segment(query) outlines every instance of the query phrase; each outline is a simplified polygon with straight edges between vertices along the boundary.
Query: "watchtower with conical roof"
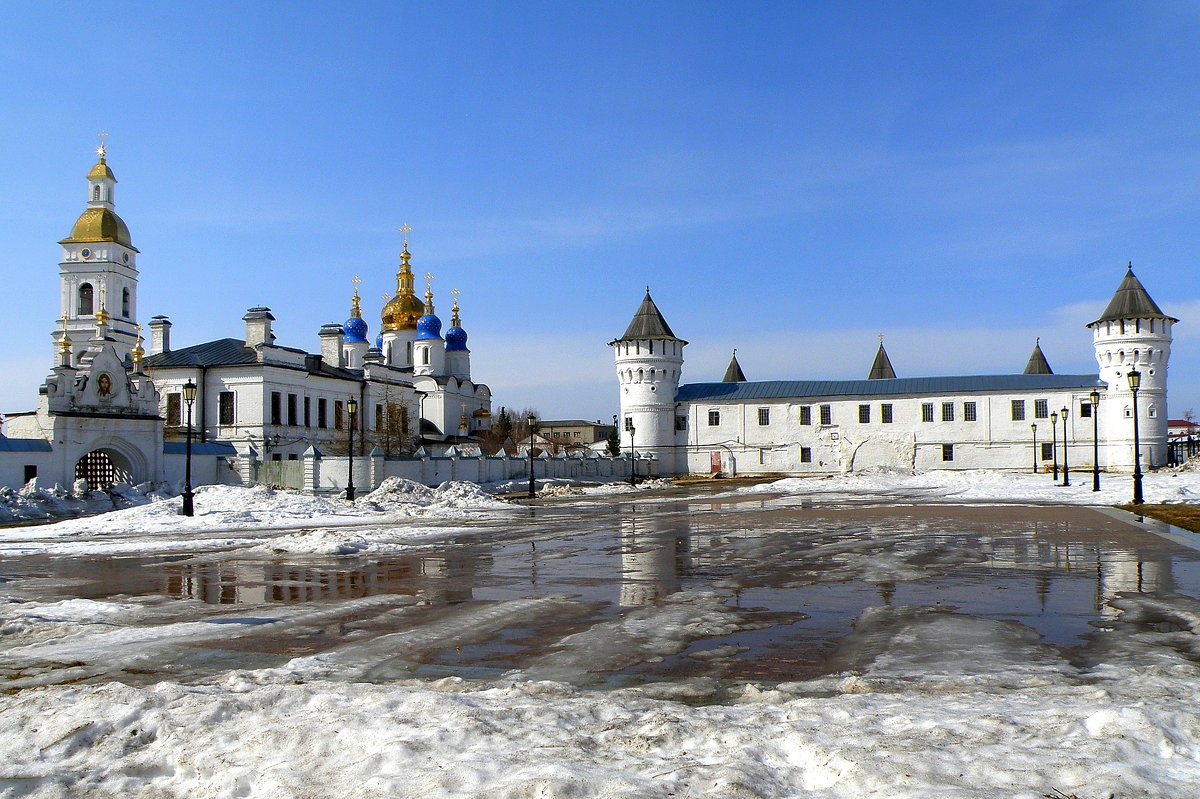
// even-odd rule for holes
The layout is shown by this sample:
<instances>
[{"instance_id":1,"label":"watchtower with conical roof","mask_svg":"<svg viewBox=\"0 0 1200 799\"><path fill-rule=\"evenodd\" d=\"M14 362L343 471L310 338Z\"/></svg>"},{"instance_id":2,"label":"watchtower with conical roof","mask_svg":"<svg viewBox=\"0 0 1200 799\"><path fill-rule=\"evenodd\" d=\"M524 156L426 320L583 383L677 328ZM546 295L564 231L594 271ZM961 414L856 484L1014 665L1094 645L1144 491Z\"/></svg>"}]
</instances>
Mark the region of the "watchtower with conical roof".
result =
<instances>
[{"instance_id":1,"label":"watchtower with conical roof","mask_svg":"<svg viewBox=\"0 0 1200 799\"><path fill-rule=\"evenodd\" d=\"M1143 465L1160 465L1166 463L1167 435L1166 387L1173 326L1178 320L1163 313L1134 274L1131 265L1101 317L1087 326L1092 330L1100 379L1109 386L1101 398L1099 423L1105 443L1106 464L1111 467L1127 467L1133 465L1133 401L1128 375L1134 368L1141 374L1138 395L1139 435Z\"/></svg>"},{"instance_id":2,"label":"watchtower with conical roof","mask_svg":"<svg viewBox=\"0 0 1200 799\"><path fill-rule=\"evenodd\" d=\"M609 344L614 350L620 394L620 432L622 449L627 452L630 448L657 461L657 472L663 474L675 474L686 470L687 429L677 430L675 398L682 374L684 341L675 335L654 302L647 288L646 295L623 335Z\"/></svg>"},{"instance_id":3,"label":"watchtower with conical roof","mask_svg":"<svg viewBox=\"0 0 1200 799\"><path fill-rule=\"evenodd\" d=\"M54 334L56 357L61 357L64 341L74 358L78 359L99 334L112 346L120 359L128 358L137 343L136 307L138 276L136 265L137 249L133 246L128 227L115 211L114 200L116 177L106 162L106 147L102 145L97 149L98 159L87 175L88 190L86 207L73 226L70 235L58 242L63 249L60 265L60 322Z\"/></svg>"}]
</instances>

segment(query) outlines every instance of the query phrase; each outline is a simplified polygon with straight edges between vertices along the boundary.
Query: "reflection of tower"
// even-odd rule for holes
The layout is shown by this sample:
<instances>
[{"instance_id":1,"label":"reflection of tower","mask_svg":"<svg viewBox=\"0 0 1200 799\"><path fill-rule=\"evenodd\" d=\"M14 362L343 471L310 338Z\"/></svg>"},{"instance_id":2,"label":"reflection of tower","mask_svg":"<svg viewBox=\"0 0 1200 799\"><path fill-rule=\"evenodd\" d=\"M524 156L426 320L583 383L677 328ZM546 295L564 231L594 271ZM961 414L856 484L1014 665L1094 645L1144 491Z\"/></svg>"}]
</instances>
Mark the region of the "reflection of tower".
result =
<instances>
[{"instance_id":1,"label":"reflection of tower","mask_svg":"<svg viewBox=\"0 0 1200 799\"><path fill-rule=\"evenodd\" d=\"M476 569L476 557L471 554L461 552L431 557L421 557L420 562L420 569L425 585L418 591L429 605L444 605L467 601L473 599L473 586Z\"/></svg>"},{"instance_id":2,"label":"reflection of tower","mask_svg":"<svg viewBox=\"0 0 1200 799\"><path fill-rule=\"evenodd\" d=\"M657 517L641 520L631 517L622 520L622 536L620 606L634 606L652 604L680 590L679 572L681 552L686 550L687 515L674 518Z\"/></svg>"},{"instance_id":3,"label":"reflection of tower","mask_svg":"<svg viewBox=\"0 0 1200 799\"><path fill-rule=\"evenodd\" d=\"M1120 614L1109 603L1120 593L1134 593L1152 594L1170 593L1175 589L1170 557L1163 555L1156 556L1151 559L1140 558L1136 553L1115 549L1100 551L1098 558L1097 588L1102 604L1100 609L1103 616L1109 619Z\"/></svg>"}]
</instances>

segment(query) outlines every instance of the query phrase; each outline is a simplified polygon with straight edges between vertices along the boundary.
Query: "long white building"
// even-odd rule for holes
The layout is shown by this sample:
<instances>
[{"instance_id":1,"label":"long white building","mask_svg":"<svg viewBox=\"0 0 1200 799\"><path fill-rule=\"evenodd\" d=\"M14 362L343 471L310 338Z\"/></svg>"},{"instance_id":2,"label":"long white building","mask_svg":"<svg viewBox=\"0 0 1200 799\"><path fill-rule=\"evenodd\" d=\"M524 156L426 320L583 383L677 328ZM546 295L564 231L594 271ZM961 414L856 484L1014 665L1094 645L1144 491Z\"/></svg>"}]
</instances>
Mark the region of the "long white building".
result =
<instances>
[{"instance_id":1,"label":"long white building","mask_svg":"<svg viewBox=\"0 0 1200 799\"><path fill-rule=\"evenodd\" d=\"M1022 374L897 378L881 342L867 380L746 381L735 355L722 382L681 384L686 341L675 335L648 292L624 334L610 343L615 355L622 416L622 447L650 455L660 474L750 473L827 474L881 467L912 469L1048 469L1065 458L1072 468L1091 468L1094 441L1098 442L1100 468L1127 471L1134 463L1134 397L1128 373L1140 373L1137 406L1142 468L1161 465L1167 460L1167 376L1173 326L1178 320L1163 313L1129 269L1103 314L1090 324L1099 374L1054 375L1038 344ZM1099 393L1099 406L1093 406L1092 391Z\"/></svg>"}]
</instances>

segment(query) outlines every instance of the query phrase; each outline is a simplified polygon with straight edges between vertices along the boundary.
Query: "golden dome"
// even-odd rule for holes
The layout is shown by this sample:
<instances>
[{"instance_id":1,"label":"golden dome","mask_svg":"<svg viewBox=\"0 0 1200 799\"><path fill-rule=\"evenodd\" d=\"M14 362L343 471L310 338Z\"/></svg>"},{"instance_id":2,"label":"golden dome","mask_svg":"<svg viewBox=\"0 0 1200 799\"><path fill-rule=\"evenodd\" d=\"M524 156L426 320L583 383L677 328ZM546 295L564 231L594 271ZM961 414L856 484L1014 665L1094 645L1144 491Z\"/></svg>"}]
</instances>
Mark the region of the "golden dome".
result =
<instances>
[{"instance_id":1,"label":"golden dome","mask_svg":"<svg viewBox=\"0 0 1200 799\"><path fill-rule=\"evenodd\" d=\"M415 329L417 320L424 315L424 303L413 294L406 295L402 294L394 297L385 304L381 316L382 332L390 332Z\"/></svg>"},{"instance_id":2,"label":"golden dome","mask_svg":"<svg viewBox=\"0 0 1200 799\"><path fill-rule=\"evenodd\" d=\"M107 165L104 156L102 155L87 176L88 180L108 179L115 183L117 181L112 171Z\"/></svg>"},{"instance_id":3,"label":"golden dome","mask_svg":"<svg viewBox=\"0 0 1200 799\"><path fill-rule=\"evenodd\" d=\"M59 244L81 243L115 242L138 252L133 246L127 224L114 212L105 208L87 208L77 220L69 237L60 241Z\"/></svg>"}]
</instances>

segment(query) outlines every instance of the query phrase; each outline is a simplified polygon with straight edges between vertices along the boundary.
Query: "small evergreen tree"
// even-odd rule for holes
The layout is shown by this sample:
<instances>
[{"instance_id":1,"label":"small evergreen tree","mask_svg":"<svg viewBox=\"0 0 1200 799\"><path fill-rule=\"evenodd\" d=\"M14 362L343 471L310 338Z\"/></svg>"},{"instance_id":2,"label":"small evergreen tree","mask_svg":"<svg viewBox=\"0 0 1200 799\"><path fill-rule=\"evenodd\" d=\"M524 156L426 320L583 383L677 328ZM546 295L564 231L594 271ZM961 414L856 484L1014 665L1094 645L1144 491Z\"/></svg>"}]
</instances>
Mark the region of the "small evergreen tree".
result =
<instances>
[{"instance_id":1,"label":"small evergreen tree","mask_svg":"<svg viewBox=\"0 0 1200 799\"><path fill-rule=\"evenodd\" d=\"M610 457L617 457L620 453L620 439L617 427L615 425L610 428L609 433L606 439L607 451Z\"/></svg>"}]
</instances>

